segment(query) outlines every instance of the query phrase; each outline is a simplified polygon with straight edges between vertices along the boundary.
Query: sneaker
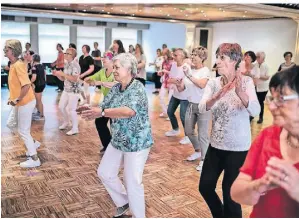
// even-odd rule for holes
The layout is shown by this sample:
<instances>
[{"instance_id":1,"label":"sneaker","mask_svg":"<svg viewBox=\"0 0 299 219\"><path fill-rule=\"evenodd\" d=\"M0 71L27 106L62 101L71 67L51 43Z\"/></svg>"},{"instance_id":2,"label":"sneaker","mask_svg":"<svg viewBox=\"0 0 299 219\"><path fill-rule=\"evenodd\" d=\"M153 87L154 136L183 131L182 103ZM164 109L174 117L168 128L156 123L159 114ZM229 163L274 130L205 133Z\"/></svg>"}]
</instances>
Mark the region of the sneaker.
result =
<instances>
[{"instance_id":1,"label":"sneaker","mask_svg":"<svg viewBox=\"0 0 299 219\"><path fill-rule=\"evenodd\" d=\"M172 130L167 132L166 131L165 136L169 137L176 136L180 134L180 130Z\"/></svg>"},{"instance_id":2,"label":"sneaker","mask_svg":"<svg viewBox=\"0 0 299 219\"><path fill-rule=\"evenodd\" d=\"M197 171L201 171L203 166L204 161L203 163L202 159L199 164L196 168Z\"/></svg>"},{"instance_id":3,"label":"sneaker","mask_svg":"<svg viewBox=\"0 0 299 219\"><path fill-rule=\"evenodd\" d=\"M32 120L37 121L41 121L45 120L45 117L43 116L38 115L34 115L32 118Z\"/></svg>"},{"instance_id":4,"label":"sneaker","mask_svg":"<svg viewBox=\"0 0 299 219\"><path fill-rule=\"evenodd\" d=\"M157 90L152 93L154 94L159 94L159 90L158 92Z\"/></svg>"},{"instance_id":5,"label":"sneaker","mask_svg":"<svg viewBox=\"0 0 299 219\"><path fill-rule=\"evenodd\" d=\"M165 117L163 118L168 117L167 114L162 113L158 116L161 117Z\"/></svg>"},{"instance_id":6,"label":"sneaker","mask_svg":"<svg viewBox=\"0 0 299 219\"><path fill-rule=\"evenodd\" d=\"M62 130L66 129L70 124L68 123L63 123L60 127L59 125L59 129Z\"/></svg>"},{"instance_id":7,"label":"sneaker","mask_svg":"<svg viewBox=\"0 0 299 219\"><path fill-rule=\"evenodd\" d=\"M186 160L189 161L193 161L199 159L201 156L201 152L196 152L194 153L188 157L187 158Z\"/></svg>"},{"instance_id":8,"label":"sneaker","mask_svg":"<svg viewBox=\"0 0 299 219\"><path fill-rule=\"evenodd\" d=\"M126 213L129 209L129 204L127 204L121 207L118 207L116 210L116 212L114 216L112 217L115 218L119 217Z\"/></svg>"},{"instance_id":9,"label":"sneaker","mask_svg":"<svg viewBox=\"0 0 299 219\"><path fill-rule=\"evenodd\" d=\"M103 148L100 150L100 153L104 153L106 150L107 149Z\"/></svg>"},{"instance_id":10,"label":"sneaker","mask_svg":"<svg viewBox=\"0 0 299 219\"><path fill-rule=\"evenodd\" d=\"M71 136L71 135L75 135L79 133L79 131L75 131L71 130L67 132L66 135Z\"/></svg>"},{"instance_id":11,"label":"sneaker","mask_svg":"<svg viewBox=\"0 0 299 219\"><path fill-rule=\"evenodd\" d=\"M167 116L166 121L170 121L169 116L168 118Z\"/></svg>"},{"instance_id":12,"label":"sneaker","mask_svg":"<svg viewBox=\"0 0 299 219\"><path fill-rule=\"evenodd\" d=\"M26 160L28 161L25 161L21 163L20 162L20 167L26 168L30 168L37 167L41 165L41 163L39 159L35 160L34 160L30 157Z\"/></svg>"},{"instance_id":13,"label":"sneaker","mask_svg":"<svg viewBox=\"0 0 299 219\"><path fill-rule=\"evenodd\" d=\"M191 142L187 136L185 136L182 140L181 138L180 144L186 145L184 144L190 144Z\"/></svg>"},{"instance_id":14,"label":"sneaker","mask_svg":"<svg viewBox=\"0 0 299 219\"><path fill-rule=\"evenodd\" d=\"M35 140L34 145L37 150L41 145L41 143L40 142ZM29 157L30 156L27 150L26 152L26 156Z\"/></svg>"}]
</instances>

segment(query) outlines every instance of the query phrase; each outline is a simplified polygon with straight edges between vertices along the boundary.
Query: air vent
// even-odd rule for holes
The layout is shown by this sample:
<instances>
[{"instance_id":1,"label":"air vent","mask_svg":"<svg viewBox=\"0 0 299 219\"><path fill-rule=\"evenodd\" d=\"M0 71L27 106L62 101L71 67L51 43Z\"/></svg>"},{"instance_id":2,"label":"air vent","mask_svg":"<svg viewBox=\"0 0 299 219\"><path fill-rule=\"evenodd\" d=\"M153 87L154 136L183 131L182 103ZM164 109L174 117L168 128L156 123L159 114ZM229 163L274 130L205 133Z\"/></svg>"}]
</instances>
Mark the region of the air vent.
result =
<instances>
[{"instance_id":1,"label":"air vent","mask_svg":"<svg viewBox=\"0 0 299 219\"><path fill-rule=\"evenodd\" d=\"M82 20L73 20L73 24L82 24L83 26L84 21Z\"/></svg>"},{"instance_id":2,"label":"air vent","mask_svg":"<svg viewBox=\"0 0 299 219\"><path fill-rule=\"evenodd\" d=\"M37 22L37 17L25 17L25 21L28 22Z\"/></svg>"},{"instance_id":3,"label":"air vent","mask_svg":"<svg viewBox=\"0 0 299 219\"><path fill-rule=\"evenodd\" d=\"M127 23L118 23L118 27L127 27Z\"/></svg>"},{"instance_id":4,"label":"air vent","mask_svg":"<svg viewBox=\"0 0 299 219\"><path fill-rule=\"evenodd\" d=\"M1 20L4 21L15 21L15 16L5 15L1 15Z\"/></svg>"},{"instance_id":5,"label":"air vent","mask_svg":"<svg viewBox=\"0 0 299 219\"><path fill-rule=\"evenodd\" d=\"M96 24L98 26L107 26L107 22L99 21L97 21Z\"/></svg>"},{"instance_id":6,"label":"air vent","mask_svg":"<svg viewBox=\"0 0 299 219\"><path fill-rule=\"evenodd\" d=\"M63 24L64 22L64 20L62 19L52 18L52 23L59 23Z\"/></svg>"}]
</instances>

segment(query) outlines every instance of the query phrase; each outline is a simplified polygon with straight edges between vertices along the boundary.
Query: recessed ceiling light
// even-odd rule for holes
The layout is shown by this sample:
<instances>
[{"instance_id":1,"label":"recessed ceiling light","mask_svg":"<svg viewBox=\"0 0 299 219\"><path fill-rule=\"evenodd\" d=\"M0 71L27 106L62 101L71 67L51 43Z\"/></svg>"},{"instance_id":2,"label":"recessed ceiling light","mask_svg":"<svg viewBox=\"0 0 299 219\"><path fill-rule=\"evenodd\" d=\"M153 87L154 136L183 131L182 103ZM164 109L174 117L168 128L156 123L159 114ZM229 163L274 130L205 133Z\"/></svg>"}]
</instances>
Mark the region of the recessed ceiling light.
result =
<instances>
[{"instance_id":1,"label":"recessed ceiling light","mask_svg":"<svg viewBox=\"0 0 299 219\"><path fill-rule=\"evenodd\" d=\"M206 13L204 16L205 17L207 17Z\"/></svg>"},{"instance_id":2,"label":"recessed ceiling light","mask_svg":"<svg viewBox=\"0 0 299 219\"><path fill-rule=\"evenodd\" d=\"M95 8L91 7L90 10L91 8L91 10Z\"/></svg>"},{"instance_id":3,"label":"recessed ceiling light","mask_svg":"<svg viewBox=\"0 0 299 219\"><path fill-rule=\"evenodd\" d=\"M156 9L154 8L153 6L152 10Z\"/></svg>"},{"instance_id":4,"label":"recessed ceiling light","mask_svg":"<svg viewBox=\"0 0 299 219\"><path fill-rule=\"evenodd\" d=\"M141 10L140 8L139 12L143 11Z\"/></svg>"},{"instance_id":5,"label":"recessed ceiling light","mask_svg":"<svg viewBox=\"0 0 299 219\"><path fill-rule=\"evenodd\" d=\"M170 14L167 14L167 16L170 16Z\"/></svg>"},{"instance_id":6,"label":"recessed ceiling light","mask_svg":"<svg viewBox=\"0 0 299 219\"><path fill-rule=\"evenodd\" d=\"M173 9L176 10L176 8Z\"/></svg>"},{"instance_id":7,"label":"recessed ceiling light","mask_svg":"<svg viewBox=\"0 0 299 219\"><path fill-rule=\"evenodd\" d=\"M107 12L107 14L110 14L110 12Z\"/></svg>"},{"instance_id":8,"label":"recessed ceiling light","mask_svg":"<svg viewBox=\"0 0 299 219\"><path fill-rule=\"evenodd\" d=\"M247 13L247 11L244 12Z\"/></svg>"},{"instance_id":9,"label":"recessed ceiling light","mask_svg":"<svg viewBox=\"0 0 299 219\"><path fill-rule=\"evenodd\" d=\"M201 14L202 13L205 11L201 10Z\"/></svg>"},{"instance_id":10,"label":"recessed ceiling light","mask_svg":"<svg viewBox=\"0 0 299 219\"><path fill-rule=\"evenodd\" d=\"M86 12L85 8L83 11Z\"/></svg>"},{"instance_id":11,"label":"recessed ceiling light","mask_svg":"<svg viewBox=\"0 0 299 219\"><path fill-rule=\"evenodd\" d=\"M123 10L119 10L122 12L123 12Z\"/></svg>"},{"instance_id":12,"label":"recessed ceiling light","mask_svg":"<svg viewBox=\"0 0 299 219\"><path fill-rule=\"evenodd\" d=\"M102 12L106 11L104 10L103 8Z\"/></svg>"},{"instance_id":13,"label":"recessed ceiling light","mask_svg":"<svg viewBox=\"0 0 299 219\"><path fill-rule=\"evenodd\" d=\"M183 12L183 10L180 10L180 12Z\"/></svg>"},{"instance_id":14,"label":"recessed ceiling light","mask_svg":"<svg viewBox=\"0 0 299 219\"><path fill-rule=\"evenodd\" d=\"M243 19L244 18L247 16L243 15Z\"/></svg>"},{"instance_id":15,"label":"recessed ceiling light","mask_svg":"<svg viewBox=\"0 0 299 219\"><path fill-rule=\"evenodd\" d=\"M110 9L113 10L113 8Z\"/></svg>"},{"instance_id":16,"label":"recessed ceiling light","mask_svg":"<svg viewBox=\"0 0 299 219\"><path fill-rule=\"evenodd\" d=\"M219 10L222 10L220 7Z\"/></svg>"},{"instance_id":17,"label":"recessed ceiling light","mask_svg":"<svg viewBox=\"0 0 299 219\"><path fill-rule=\"evenodd\" d=\"M223 12L225 12L224 9Z\"/></svg>"},{"instance_id":18,"label":"recessed ceiling light","mask_svg":"<svg viewBox=\"0 0 299 219\"><path fill-rule=\"evenodd\" d=\"M189 15L186 14L185 16L187 17Z\"/></svg>"},{"instance_id":19,"label":"recessed ceiling light","mask_svg":"<svg viewBox=\"0 0 299 219\"><path fill-rule=\"evenodd\" d=\"M53 8L56 10L57 10L57 8Z\"/></svg>"},{"instance_id":20,"label":"recessed ceiling light","mask_svg":"<svg viewBox=\"0 0 299 219\"><path fill-rule=\"evenodd\" d=\"M159 11L162 12L162 10Z\"/></svg>"},{"instance_id":21,"label":"recessed ceiling light","mask_svg":"<svg viewBox=\"0 0 299 219\"><path fill-rule=\"evenodd\" d=\"M199 8L196 8L197 11Z\"/></svg>"}]
</instances>

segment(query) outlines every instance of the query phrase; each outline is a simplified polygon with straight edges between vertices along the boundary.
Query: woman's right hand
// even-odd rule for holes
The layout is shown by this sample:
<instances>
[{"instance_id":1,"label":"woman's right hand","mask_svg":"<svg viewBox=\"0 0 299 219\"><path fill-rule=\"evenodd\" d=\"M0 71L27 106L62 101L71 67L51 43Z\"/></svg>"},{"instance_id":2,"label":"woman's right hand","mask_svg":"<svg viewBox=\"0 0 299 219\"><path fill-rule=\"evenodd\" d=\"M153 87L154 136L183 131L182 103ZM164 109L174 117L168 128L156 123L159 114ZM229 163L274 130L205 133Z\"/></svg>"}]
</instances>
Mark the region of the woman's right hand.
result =
<instances>
[{"instance_id":1,"label":"woman's right hand","mask_svg":"<svg viewBox=\"0 0 299 219\"><path fill-rule=\"evenodd\" d=\"M212 99L213 99L217 101L219 100L226 95L226 93L235 87L235 81L232 81L228 83L224 86L214 95L213 95Z\"/></svg>"}]
</instances>

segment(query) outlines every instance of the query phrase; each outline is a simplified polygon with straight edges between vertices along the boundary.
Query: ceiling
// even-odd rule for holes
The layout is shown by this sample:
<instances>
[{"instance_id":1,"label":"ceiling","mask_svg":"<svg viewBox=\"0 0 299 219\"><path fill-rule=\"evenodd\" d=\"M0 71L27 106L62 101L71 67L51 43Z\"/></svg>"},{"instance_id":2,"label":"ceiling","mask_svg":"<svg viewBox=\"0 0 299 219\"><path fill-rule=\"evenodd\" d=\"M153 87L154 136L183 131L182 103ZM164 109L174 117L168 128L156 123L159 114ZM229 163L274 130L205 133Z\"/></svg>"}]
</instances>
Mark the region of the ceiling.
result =
<instances>
[{"instance_id":1,"label":"ceiling","mask_svg":"<svg viewBox=\"0 0 299 219\"><path fill-rule=\"evenodd\" d=\"M1 7L10 8L19 8L23 10L30 9L37 9L43 11L55 10L58 12L82 13L87 14L103 16L116 16L126 18L153 18L174 21L194 22L209 21L222 21L237 20L260 19L283 17L295 19L299 19L299 4L239 4L65 4L67 3L59 4L2 4Z\"/></svg>"}]
</instances>

